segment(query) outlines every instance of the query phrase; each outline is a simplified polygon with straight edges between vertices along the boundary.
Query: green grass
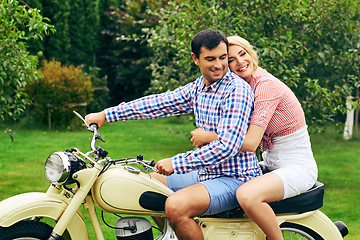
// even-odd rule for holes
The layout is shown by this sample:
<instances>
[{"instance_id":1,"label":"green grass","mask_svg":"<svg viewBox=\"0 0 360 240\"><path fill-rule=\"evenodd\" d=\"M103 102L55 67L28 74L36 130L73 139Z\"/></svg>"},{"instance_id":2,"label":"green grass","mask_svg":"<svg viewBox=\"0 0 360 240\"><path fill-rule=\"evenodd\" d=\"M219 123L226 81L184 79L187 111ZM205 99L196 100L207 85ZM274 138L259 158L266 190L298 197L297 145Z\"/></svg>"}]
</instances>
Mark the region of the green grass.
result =
<instances>
[{"instance_id":1,"label":"green grass","mask_svg":"<svg viewBox=\"0 0 360 240\"><path fill-rule=\"evenodd\" d=\"M318 164L319 172L319 180L325 184L325 192L324 205L321 210L333 221L341 220L346 223L349 229L349 234L345 239L351 240L360 239L360 223L359 219L360 213L359 207L360 203L360 141L359 139L344 141L341 134L334 130L329 130L323 134L315 134L311 136L312 146L315 158Z\"/></svg>"},{"instance_id":2,"label":"green grass","mask_svg":"<svg viewBox=\"0 0 360 240\"><path fill-rule=\"evenodd\" d=\"M87 130L74 132L37 131L25 130L15 131L14 142L11 142L9 135L1 134L0 139L0 201L14 195L21 193L38 191L44 193L49 186L49 183L44 174L44 164L46 159L52 152L59 151L63 151L72 147L76 147L85 152L90 151L90 142L92 135ZM99 145L106 149L109 153L109 156L114 159L121 158L136 158L137 154L142 154L146 160L158 160L172 156L180 152L184 152L193 148L189 140L189 136L184 133L189 133L193 128L192 124L186 124L178 123L176 118L120 122L109 124L105 124L99 131L105 143L98 141ZM115 239L115 230L109 228L102 224L102 228L107 239ZM87 212L81 207L86 223L89 228L90 240L95 239L90 222L87 216ZM115 225L117 218L110 214L105 213L105 218L108 223L113 226ZM100 210L96 209L99 216Z\"/></svg>"},{"instance_id":3,"label":"green grass","mask_svg":"<svg viewBox=\"0 0 360 240\"><path fill-rule=\"evenodd\" d=\"M85 152L89 150L91 134L85 130L75 132L69 131L63 132L45 131L17 130L12 143L8 135L1 133L0 138L0 200L20 193L37 191L44 192L48 188L49 184L44 174L44 163L49 154L55 151L63 151L68 148L76 147ZM359 176L360 170L360 140L343 141L341 136L334 130L330 130L325 133L311 135L312 146L319 169L319 180L325 184L325 197L322 211L333 221L342 220L348 225L350 233L345 239L351 240L360 239L360 223L358 219L360 212L358 207L360 203L360 180ZM139 154L143 154L146 160L157 160L175 155L180 152L190 151L193 147L188 139L182 132L189 133L194 127L189 123L178 123L175 118L121 122L104 125L100 130L101 135L107 142L99 144L108 151L110 157L115 158L135 157ZM104 234L109 239L115 239L115 231L103 225ZM117 220L111 215L106 213L105 218L112 226ZM95 239L93 232L89 227L90 239ZM90 226L87 214L83 210L88 226Z\"/></svg>"}]
</instances>

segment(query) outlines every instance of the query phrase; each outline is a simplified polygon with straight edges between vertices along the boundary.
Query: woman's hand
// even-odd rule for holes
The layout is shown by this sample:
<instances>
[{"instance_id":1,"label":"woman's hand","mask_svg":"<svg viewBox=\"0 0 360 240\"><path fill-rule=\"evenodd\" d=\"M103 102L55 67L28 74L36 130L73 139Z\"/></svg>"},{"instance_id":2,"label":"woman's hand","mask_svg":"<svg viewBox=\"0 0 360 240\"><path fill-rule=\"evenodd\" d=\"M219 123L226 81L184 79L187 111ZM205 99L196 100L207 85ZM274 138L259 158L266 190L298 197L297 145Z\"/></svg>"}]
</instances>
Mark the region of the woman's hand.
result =
<instances>
[{"instance_id":1,"label":"woman's hand","mask_svg":"<svg viewBox=\"0 0 360 240\"><path fill-rule=\"evenodd\" d=\"M201 128L198 128L191 131L192 136L191 141L195 147L200 148L204 146L217 139L217 134L213 132L208 132Z\"/></svg>"}]
</instances>

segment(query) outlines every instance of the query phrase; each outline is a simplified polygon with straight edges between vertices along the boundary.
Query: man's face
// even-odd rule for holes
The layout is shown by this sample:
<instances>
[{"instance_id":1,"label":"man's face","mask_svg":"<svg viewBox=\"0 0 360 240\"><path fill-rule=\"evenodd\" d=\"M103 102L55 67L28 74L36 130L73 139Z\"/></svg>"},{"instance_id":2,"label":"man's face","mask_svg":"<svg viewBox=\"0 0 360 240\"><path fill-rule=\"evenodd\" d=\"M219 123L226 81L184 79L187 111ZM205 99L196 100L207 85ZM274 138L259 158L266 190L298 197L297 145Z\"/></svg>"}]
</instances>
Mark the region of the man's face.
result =
<instances>
[{"instance_id":1,"label":"man's face","mask_svg":"<svg viewBox=\"0 0 360 240\"><path fill-rule=\"evenodd\" d=\"M203 76L206 87L217 81L223 78L228 68L228 58L227 47L225 43L221 42L218 46L211 50L204 47L201 48L200 54L198 59L192 52L193 59L196 65L198 65Z\"/></svg>"}]
</instances>

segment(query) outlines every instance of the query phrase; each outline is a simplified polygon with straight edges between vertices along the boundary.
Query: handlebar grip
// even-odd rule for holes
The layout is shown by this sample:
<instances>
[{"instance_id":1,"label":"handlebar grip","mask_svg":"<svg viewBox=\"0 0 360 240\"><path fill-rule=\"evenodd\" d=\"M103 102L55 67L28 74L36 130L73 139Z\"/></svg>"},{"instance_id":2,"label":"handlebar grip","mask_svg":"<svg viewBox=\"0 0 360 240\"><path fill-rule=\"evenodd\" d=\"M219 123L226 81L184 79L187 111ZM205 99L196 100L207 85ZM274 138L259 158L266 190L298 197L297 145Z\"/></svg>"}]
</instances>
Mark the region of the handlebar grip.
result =
<instances>
[{"instance_id":1,"label":"handlebar grip","mask_svg":"<svg viewBox=\"0 0 360 240\"><path fill-rule=\"evenodd\" d=\"M96 131L97 129L98 131L99 127L97 123L91 123L89 126L90 129L94 129L94 127Z\"/></svg>"}]
</instances>

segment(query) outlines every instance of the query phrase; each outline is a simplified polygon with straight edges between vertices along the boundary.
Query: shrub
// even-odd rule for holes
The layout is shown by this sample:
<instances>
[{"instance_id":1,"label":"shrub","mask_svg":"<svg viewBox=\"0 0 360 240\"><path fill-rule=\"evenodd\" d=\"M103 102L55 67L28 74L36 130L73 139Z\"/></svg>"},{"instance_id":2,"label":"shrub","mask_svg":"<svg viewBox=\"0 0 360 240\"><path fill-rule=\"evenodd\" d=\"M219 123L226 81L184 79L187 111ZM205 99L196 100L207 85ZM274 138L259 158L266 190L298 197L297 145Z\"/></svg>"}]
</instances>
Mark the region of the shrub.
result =
<instances>
[{"instance_id":1,"label":"shrub","mask_svg":"<svg viewBox=\"0 0 360 240\"><path fill-rule=\"evenodd\" d=\"M72 65L68 66L61 66L61 63L54 60L50 61L44 60L39 71L43 78L27 86L27 92L33 103L31 108L32 116L36 122L48 123L50 114L51 118L51 127L56 129L63 128L69 128L75 116L71 111L75 110L83 114L85 107L83 106L77 106L81 103L87 103L91 101L92 95L91 75L85 75L80 66L76 67ZM81 122L77 120L77 125L81 125Z\"/></svg>"}]
</instances>

